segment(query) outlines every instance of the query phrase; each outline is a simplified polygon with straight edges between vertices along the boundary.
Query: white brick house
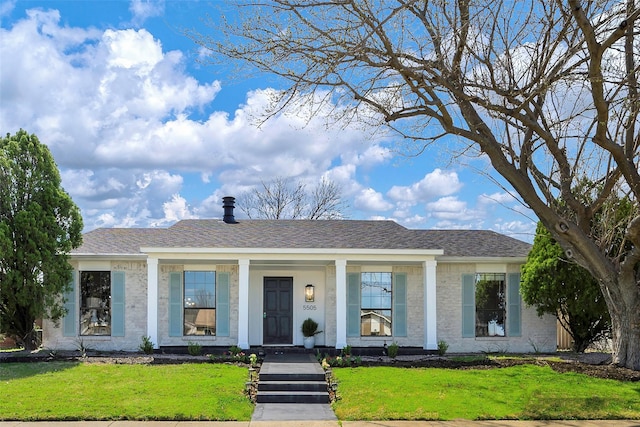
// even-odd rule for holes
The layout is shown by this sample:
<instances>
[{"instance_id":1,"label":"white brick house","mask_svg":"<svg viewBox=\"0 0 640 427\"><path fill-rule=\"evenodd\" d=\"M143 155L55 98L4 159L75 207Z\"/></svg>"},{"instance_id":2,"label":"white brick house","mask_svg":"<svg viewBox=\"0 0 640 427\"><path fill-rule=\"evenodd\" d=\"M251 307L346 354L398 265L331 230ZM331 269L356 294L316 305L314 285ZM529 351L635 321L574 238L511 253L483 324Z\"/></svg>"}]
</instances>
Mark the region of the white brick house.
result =
<instances>
[{"instance_id":1,"label":"white brick house","mask_svg":"<svg viewBox=\"0 0 640 427\"><path fill-rule=\"evenodd\" d=\"M227 199L224 220L183 220L166 229L98 229L85 234L83 245L70 254L74 270L73 291L66 295L68 314L57 326L46 320L43 329L44 347L55 349L76 349L80 341L87 347L102 350L137 350L143 336L149 336L157 348L186 347L189 342L226 348L234 344L245 349L252 347L302 345L301 324L309 316L318 322L323 333L317 336L316 345L340 349L347 345L355 347L378 347L395 342L401 346L434 351L440 339L448 343L450 352L506 351L511 352L556 351L556 319L552 316L537 317L535 310L522 304L519 292L520 270L530 248L528 244L491 231L457 230L410 230L390 221L234 220L232 200Z\"/></svg>"}]
</instances>

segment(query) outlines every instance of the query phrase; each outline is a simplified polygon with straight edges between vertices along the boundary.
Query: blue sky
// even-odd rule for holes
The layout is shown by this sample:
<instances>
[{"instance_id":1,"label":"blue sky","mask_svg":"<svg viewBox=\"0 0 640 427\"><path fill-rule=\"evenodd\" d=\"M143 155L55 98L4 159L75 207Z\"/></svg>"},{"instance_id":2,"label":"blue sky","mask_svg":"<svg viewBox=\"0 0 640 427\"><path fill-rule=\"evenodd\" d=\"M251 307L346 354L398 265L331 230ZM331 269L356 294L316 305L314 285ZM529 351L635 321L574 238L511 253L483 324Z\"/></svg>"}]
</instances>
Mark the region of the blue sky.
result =
<instances>
[{"instance_id":1,"label":"blue sky","mask_svg":"<svg viewBox=\"0 0 640 427\"><path fill-rule=\"evenodd\" d=\"M180 31L190 26L209 32L199 20L209 12L215 20L218 3L214 1L0 1L0 130L3 135L24 128L50 147L60 169L64 187L81 209L87 231L99 227L134 227L167 226L183 218L213 218L222 216L221 197L238 196L275 177L286 177L314 186L323 176L340 185L350 219L392 219L410 228L442 228L489 229L532 242L536 217L495 182L477 171L491 172L485 159L451 159L448 151L432 149L417 157L404 156L402 139L354 125L329 129L321 116L307 121L295 112L280 114L258 127L253 118L265 111L270 90L278 89L279 82L271 76L256 75L248 79L224 69L198 62L203 52Z\"/></svg>"}]
</instances>

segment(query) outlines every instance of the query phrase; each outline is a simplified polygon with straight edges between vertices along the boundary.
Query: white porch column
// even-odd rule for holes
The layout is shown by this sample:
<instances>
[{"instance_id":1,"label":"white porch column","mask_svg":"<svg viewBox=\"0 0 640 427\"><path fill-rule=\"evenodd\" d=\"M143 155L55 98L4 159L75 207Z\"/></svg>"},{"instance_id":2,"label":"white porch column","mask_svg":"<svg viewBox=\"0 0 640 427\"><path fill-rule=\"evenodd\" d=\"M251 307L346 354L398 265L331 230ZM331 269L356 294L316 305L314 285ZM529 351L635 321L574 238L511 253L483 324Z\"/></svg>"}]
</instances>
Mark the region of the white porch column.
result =
<instances>
[{"instance_id":1,"label":"white porch column","mask_svg":"<svg viewBox=\"0 0 640 427\"><path fill-rule=\"evenodd\" d=\"M336 349L341 349L347 346L347 342L346 336L347 306L346 281L346 260L335 260L336 272Z\"/></svg>"},{"instance_id":2,"label":"white porch column","mask_svg":"<svg viewBox=\"0 0 640 427\"><path fill-rule=\"evenodd\" d=\"M238 346L242 349L250 349L249 340L249 270L250 260L246 259L238 259L239 271L239 290L238 313Z\"/></svg>"},{"instance_id":3,"label":"white porch column","mask_svg":"<svg viewBox=\"0 0 640 427\"><path fill-rule=\"evenodd\" d=\"M147 334L154 345L154 348L159 348L158 335L158 258L148 258L147 261Z\"/></svg>"},{"instance_id":4,"label":"white porch column","mask_svg":"<svg viewBox=\"0 0 640 427\"><path fill-rule=\"evenodd\" d=\"M424 329L425 333L424 342L424 349L429 350L437 350L437 315L436 292L436 270L437 262L434 260L423 262L424 280Z\"/></svg>"}]
</instances>

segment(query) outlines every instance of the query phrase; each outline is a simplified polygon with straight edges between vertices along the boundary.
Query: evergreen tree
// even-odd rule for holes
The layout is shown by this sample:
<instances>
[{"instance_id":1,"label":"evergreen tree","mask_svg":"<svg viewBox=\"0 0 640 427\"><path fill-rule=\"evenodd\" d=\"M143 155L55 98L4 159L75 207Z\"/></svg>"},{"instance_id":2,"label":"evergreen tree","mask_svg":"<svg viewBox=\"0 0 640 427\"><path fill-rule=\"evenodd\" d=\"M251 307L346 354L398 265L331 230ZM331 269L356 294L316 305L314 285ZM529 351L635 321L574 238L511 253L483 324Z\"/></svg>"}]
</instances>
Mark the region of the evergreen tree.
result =
<instances>
[{"instance_id":1,"label":"evergreen tree","mask_svg":"<svg viewBox=\"0 0 640 427\"><path fill-rule=\"evenodd\" d=\"M527 262L522 269L521 293L525 302L535 307L539 316L546 313L557 315L562 326L572 337L574 351L583 352L592 343L601 338L610 331L610 317L598 283L586 269L567 259L563 250L542 224L538 223L533 246L528 256Z\"/></svg>"},{"instance_id":2,"label":"evergreen tree","mask_svg":"<svg viewBox=\"0 0 640 427\"><path fill-rule=\"evenodd\" d=\"M68 252L81 244L83 223L79 210L70 197L62 188L59 171L47 146L40 143L37 137L21 130L14 135L7 134L6 138L0 138L0 332L14 337L28 349L34 348L37 344L34 322L39 318L46 317L57 320L64 315L64 302L59 296L69 287L72 269L68 261Z\"/></svg>"}]
</instances>

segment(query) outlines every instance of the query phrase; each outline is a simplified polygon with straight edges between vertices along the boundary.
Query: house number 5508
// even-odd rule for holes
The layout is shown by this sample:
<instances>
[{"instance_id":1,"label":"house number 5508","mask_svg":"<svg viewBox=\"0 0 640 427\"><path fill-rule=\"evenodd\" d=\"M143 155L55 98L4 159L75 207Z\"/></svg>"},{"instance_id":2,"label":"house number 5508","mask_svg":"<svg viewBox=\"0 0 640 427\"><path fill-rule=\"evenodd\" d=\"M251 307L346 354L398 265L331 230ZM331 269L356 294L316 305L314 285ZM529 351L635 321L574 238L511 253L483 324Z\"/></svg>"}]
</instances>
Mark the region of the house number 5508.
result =
<instances>
[{"instance_id":1,"label":"house number 5508","mask_svg":"<svg viewBox=\"0 0 640 427\"><path fill-rule=\"evenodd\" d=\"M303 310L317 310L317 309L316 305L303 305Z\"/></svg>"}]
</instances>

